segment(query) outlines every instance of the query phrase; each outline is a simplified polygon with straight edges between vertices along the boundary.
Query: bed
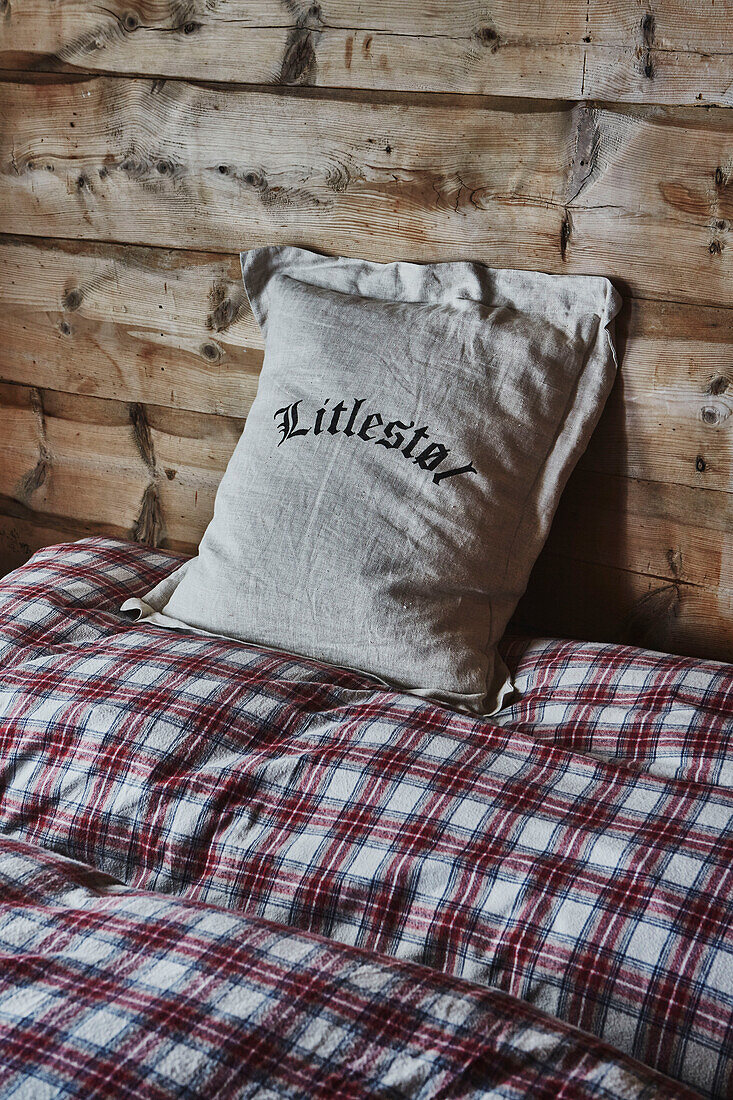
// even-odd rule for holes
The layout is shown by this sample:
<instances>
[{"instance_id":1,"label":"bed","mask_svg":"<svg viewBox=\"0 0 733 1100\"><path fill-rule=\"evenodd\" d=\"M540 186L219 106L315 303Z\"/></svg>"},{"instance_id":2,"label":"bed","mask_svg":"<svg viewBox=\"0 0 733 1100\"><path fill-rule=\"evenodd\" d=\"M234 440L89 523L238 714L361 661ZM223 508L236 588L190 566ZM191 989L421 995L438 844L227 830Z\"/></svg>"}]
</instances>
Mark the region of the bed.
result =
<instances>
[{"instance_id":1,"label":"bed","mask_svg":"<svg viewBox=\"0 0 733 1100\"><path fill-rule=\"evenodd\" d=\"M0 1096L261 1097L287 1096L727 1097L733 1088L733 798L732 793L733 667L613 644L509 636L501 646L520 696L496 718L476 718L386 687L362 674L243 643L134 623L117 609L124 598L147 590L181 562L170 553L102 537L46 547L0 582L0 881Z\"/></svg>"}]
</instances>

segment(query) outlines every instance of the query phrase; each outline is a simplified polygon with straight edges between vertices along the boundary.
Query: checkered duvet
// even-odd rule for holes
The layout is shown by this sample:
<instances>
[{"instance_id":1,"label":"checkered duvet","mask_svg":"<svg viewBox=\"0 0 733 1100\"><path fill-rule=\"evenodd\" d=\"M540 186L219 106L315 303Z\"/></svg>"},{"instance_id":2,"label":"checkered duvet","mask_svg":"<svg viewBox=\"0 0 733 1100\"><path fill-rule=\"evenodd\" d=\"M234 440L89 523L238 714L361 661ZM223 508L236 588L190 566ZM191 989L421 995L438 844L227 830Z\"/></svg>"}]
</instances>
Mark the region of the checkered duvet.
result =
<instances>
[{"instance_id":1,"label":"checkered duvet","mask_svg":"<svg viewBox=\"0 0 733 1100\"><path fill-rule=\"evenodd\" d=\"M0 872L4 885L0 907L0 1096L110 1095L159 1096L689 1096L628 1059L626 1054L708 1096L733 1096L733 795L729 788L733 755L733 667L608 645L514 639L505 650L523 698L498 721L473 719L376 685L368 677L252 646L132 624L116 610L126 596L142 594L178 562L171 555L109 540L96 539L44 550L0 584ZM151 993L146 973L156 966L168 975L163 993ZM360 993L354 972L384 975ZM283 978L280 944L295 945ZM250 1009L228 1012L236 988ZM559 1022L566 1021L616 1047L617 1052ZM207 992L181 998L177 983ZM107 955L94 948L108 929Z\"/></svg>"},{"instance_id":2,"label":"checkered duvet","mask_svg":"<svg viewBox=\"0 0 733 1100\"><path fill-rule=\"evenodd\" d=\"M83 865L19 841L5 840L0 847L0 952L0 1096L31 1100L53 1096L128 1098L326 1097L504 1097L663 1098L685 1095L674 1084L586 1034L552 1019L501 991L471 985L419 965L399 962L229 910L127 888Z\"/></svg>"}]
</instances>

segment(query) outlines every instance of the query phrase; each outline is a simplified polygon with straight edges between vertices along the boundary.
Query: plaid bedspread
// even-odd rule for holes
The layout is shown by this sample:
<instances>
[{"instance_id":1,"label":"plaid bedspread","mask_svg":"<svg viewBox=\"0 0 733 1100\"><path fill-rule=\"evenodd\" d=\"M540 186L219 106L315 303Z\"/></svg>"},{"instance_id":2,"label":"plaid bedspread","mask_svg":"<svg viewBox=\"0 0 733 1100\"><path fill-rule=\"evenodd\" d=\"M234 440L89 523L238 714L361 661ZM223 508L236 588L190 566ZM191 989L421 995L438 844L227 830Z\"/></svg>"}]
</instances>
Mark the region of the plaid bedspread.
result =
<instances>
[{"instance_id":1,"label":"plaid bedspread","mask_svg":"<svg viewBox=\"0 0 733 1100\"><path fill-rule=\"evenodd\" d=\"M0 842L0 1098L28 1100L54 1096L129 1098L307 1097L317 1098L530 1096L538 1100L572 1097L611 1100L695 1096L594 1039L497 990L473 986L418 965L393 960L231 911L122 887L90 868L18 841L4 840Z\"/></svg>"},{"instance_id":2,"label":"plaid bedspread","mask_svg":"<svg viewBox=\"0 0 733 1100\"><path fill-rule=\"evenodd\" d=\"M607 645L514 639L506 650L523 697L501 721L473 719L375 685L368 677L243 644L134 625L116 610L126 596L141 594L177 563L173 556L98 538L43 551L0 584L0 834L82 862L132 888L211 905L317 935L495 989L583 1029L706 1096L733 1095L733 795L729 788L733 718L733 667ZM541 1095L523 1086L508 1095Z\"/></svg>"}]
</instances>

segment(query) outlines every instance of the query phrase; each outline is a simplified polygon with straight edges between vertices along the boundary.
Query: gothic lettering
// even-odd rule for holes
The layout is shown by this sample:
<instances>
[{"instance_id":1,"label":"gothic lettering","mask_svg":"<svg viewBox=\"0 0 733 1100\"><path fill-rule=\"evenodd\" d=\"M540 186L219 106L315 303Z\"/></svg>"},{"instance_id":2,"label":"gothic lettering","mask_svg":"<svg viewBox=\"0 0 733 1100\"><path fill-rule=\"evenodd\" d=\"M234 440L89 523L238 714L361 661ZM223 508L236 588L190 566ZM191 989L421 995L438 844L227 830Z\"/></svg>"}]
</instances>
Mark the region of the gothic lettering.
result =
<instances>
[{"instance_id":1,"label":"gothic lettering","mask_svg":"<svg viewBox=\"0 0 733 1100\"><path fill-rule=\"evenodd\" d=\"M433 481L438 485L442 480L464 473L477 473L477 469L470 463L463 466L438 473L433 474Z\"/></svg>"},{"instance_id":2,"label":"gothic lettering","mask_svg":"<svg viewBox=\"0 0 733 1100\"><path fill-rule=\"evenodd\" d=\"M374 413L366 416L358 432L358 436L366 441L372 440L373 436L369 434L372 427L381 425L383 423L381 415L378 413Z\"/></svg>"},{"instance_id":3,"label":"gothic lettering","mask_svg":"<svg viewBox=\"0 0 733 1100\"><path fill-rule=\"evenodd\" d=\"M328 428L329 433L333 435L337 434L339 432L338 423L341 416L345 410L345 405L341 401L334 407L331 422Z\"/></svg>"},{"instance_id":4,"label":"gothic lettering","mask_svg":"<svg viewBox=\"0 0 733 1100\"><path fill-rule=\"evenodd\" d=\"M364 399L354 400L353 406L346 425L343 430L347 436L353 436L354 432L353 428L359 410L364 403Z\"/></svg>"},{"instance_id":5,"label":"gothic lettering","mask_svg":"<svg viewBox=\"0 0 733 1100\"><path fill-rule=\"evenodd\" d=\"M312 427L298 426L309 419L300 409L302 399L277 410L273 416L281 437L277 445L296 437L304 437L312 432L313 436L342 434L384 447L410 460L422 470L432 473L432 480L436 485L460 475L478 473L471 461L449 469L440 469L451 454L451 448L434 440L429 442L431 434L426 424L416 428L414 419L407 422L396 420L385 422L381 413L372 411L363 416L357 431L356 425L367 399L363 398L346 399L352 401L344 427L340 425L348 406L342 399L332 406L328 397L315 412ZM330 421L324 429L324 423L330 411ZM425 444L420 450L419 443Z\"/></svg>"},{"instance_id":6,"label":"gothic lettering","mask_svg":"<svg viewBox=\"0 0 733 1100\"><path fill-rule=\"evenodd\" d=\"M326 410L329 398L324 401L324 406L317 411L313 431L314 436L322 433L322 423Z\"/></svg>"},{"instance_id":7,"label":"gothic lettering","mask_svg":"<svg viewBox=\"0 0 733 1100\"><path fill-rule=\"evenodd\" d=\"M428 434L427 426L423 426L423 427L416 429L410 442L403 449L402 453L407 457L411 456L415 444L420 440L427 438Z\"/></svg>"},{"instance_id":8,"label":"gothic lettering","mask_svg":"<svg viewBox=\"0 0 733 1100\"><path fill-rule=\"evenodd\" d=\"M282 422L278 425L278 429L281 433L281 438L277 446L279 446L287 439L297 436L303 436L307 435L310 429L297 429L298 419L298 407L301 402L297 401L291 405L284 407L276 411L273 418L277 421L278 417L282 416Z\"/></svg>"},{"instance_id":9,"label":"gothic lettering","mask_svg":"<svg viewBox=\"0 0 733 1100\"><path fill-rule=\"evenodd\" d=\"M450 449L439 443L431 443L418 455L413 460L420 468L432 471L449 456Z\"/></svg>"},{"instance_id":10,"label":"gothic lettering","mask_svg":"<svg viewBox=\"0 0 733 1100\"><path fill-rule=\"evenodd\" d=\"M393 421L384 426L384 439L376 440L377 445L381 445L387 448L400 448L404 441L404 435L400 432L395 432L394 429L397 428L404 430L408 430L414 426L414 420L407 423L403 423L399 421Z\"/></svg>"}]
</instances>

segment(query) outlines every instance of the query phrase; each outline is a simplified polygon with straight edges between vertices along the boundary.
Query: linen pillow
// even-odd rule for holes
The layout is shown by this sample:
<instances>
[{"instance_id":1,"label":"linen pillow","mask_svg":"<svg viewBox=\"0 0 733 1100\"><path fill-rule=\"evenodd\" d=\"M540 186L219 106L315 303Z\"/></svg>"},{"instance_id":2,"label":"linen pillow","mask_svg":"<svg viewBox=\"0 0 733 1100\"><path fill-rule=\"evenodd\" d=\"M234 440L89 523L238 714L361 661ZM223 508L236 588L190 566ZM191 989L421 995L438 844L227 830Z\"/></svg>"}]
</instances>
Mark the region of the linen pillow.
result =
<instances>
[{"instance_id":1,"label":"linen pillow","mask_svg":"<svg viewBox=\"0 0 733 1100\"><path fill-rule=\"evenodd\" d=\"M621 300L606 278L489 269L474 263L384 264L322 256L294 247L265 247L241 254L244 285L267 346L257 396L217 494L214 514L195 556L141 599L122 605L154 623L224 635L366 671L394 685L478 713L494 713L512 686L496 648L545 539L562 489L600 414L616 370L611 324Z\"/></svg>"}]
</instances>

